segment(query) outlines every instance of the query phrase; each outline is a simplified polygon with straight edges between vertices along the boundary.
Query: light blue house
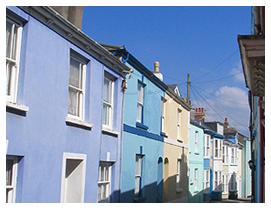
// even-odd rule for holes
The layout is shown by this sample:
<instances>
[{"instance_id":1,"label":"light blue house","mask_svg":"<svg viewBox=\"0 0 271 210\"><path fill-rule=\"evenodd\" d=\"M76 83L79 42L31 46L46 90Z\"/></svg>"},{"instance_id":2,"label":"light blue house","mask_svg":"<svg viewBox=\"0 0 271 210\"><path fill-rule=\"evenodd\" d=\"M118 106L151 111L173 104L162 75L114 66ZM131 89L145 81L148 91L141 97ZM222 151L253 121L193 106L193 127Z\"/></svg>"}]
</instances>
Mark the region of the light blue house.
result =
<instances>
[{"instance_id":1,"label":"light blue house","mask_svg":"<svg viewBox=\"0 0 271 210\"><path fill-rule=\"evenodd\" d=\"M133 72L127 79L128 88L125 93L124 108L124 117L122 151L121 193L121 202L127 202L131 203L136 202L146 202L148 203L163 202L163 133L161 133L161 104L163 100L167 86L144 66L132 55L123 47L104 45L109 50L124 61L127 66L133 68Z\"/></svg>"},{"instance_id":2,"label":"light blue house","mask_svg":"<svg viewBox=\"0 0 271 210\"><path fill-rule=\"evenodd\" d=\"M39 202L47 203L70 202L118 202L120 189L120 169L122 124L123 84L124 78L130 69L115 57L50 7L34 7L6 7L6 71L7 75L6 96L6 198L7 202L22 202L26 203Z\"/></svg>"},{"instance_id":3,"label":"light blue house","mask_svg":"<svg viewBox=\"0 0 271 210\"><path fill-rule=\"evenodd\" d=\"M192 117L190 120L190 129L189 150L189 203L198 203L203 202L204 180L204 128L201 121Z\"/></svg>"}]
</instances>

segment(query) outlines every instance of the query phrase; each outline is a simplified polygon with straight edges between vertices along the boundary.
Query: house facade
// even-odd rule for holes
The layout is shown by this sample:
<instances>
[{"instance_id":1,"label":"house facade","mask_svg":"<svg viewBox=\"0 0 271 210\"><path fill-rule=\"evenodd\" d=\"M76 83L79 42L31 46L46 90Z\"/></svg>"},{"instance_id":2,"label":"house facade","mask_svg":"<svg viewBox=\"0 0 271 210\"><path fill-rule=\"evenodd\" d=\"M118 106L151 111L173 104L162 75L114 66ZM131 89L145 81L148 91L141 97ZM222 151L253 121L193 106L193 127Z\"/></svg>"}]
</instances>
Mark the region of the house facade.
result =
<instances>
[{"instance_id":1,"label":"house facade","mask_svg":"<svg viewBox=\"0 0 271 210\"><path fill-rule=\"evenodd\" d=\"M163 99L165 99L165 91L167 87L161 80L152 73L131 54L123 47L102 44L103 46L116 56L130 68L133 68L133 73L128 77L127 82L128 88L125 94L124 107L124 111L122 149L121 189L120 202L130 203L139 202L154 203L159 202L163 202L163 177L164 145L163 141L164 137L162 132L161 121L161 115L162 111L161 107Z\"/></svg>"},{"instance_id":2,"label":"house facade","mask_svg":"<svg viewBox=\"0 0 271 210\"><path fill-rule=\"evenodd\" d=\"M211 143L213 148L213 156L211 157L212 161L211 182L211 199L216 200L221 200L222 198L222 175L223 167L222 162L222 158L223 138L224 140L223 131L223 124L220 122L215 122L206 122L205 123L210 129L214 131L214 134L212 135L212 139Z\"/></svg>"},{"instance_id":3,"label":"house facade","mask_svg":"<svg viewBox=\"0 0 271 210\"><path fill-rule=\"evenodd\" d=\"M6 72L7 76L6 91L6 188L7 202L39 203L78 202L118 202L120 187L120 155L122 128L123 80L130 69L75 26L49 7L8 7L6 9L7 18L6 23Z\"/></svg>"},{"instance_id":4,"label":"house facade","mask_svg":"<svg viewBox=\"0 0 271 210\"><path fill-rule=\"evenodd\" d=\"M190 121L190 125L189 152L189 203L199 203L203 202L203 193L204 187L203 189L204 179L204 150L203 152L204 144L204 130L203 132L204 127L201 125L201 121L191 118Z\"/></svg>"},{"instance_id":5,"label":"house facade","mask_svg":"<svg viewBox=\"0 0 271 210\"><path fill-rule=\"evenodd\" d=\"M163 198L164 202L188 202L188 171L189 165L188 161L189 147L189 134L190 108L180 97L179 92L177 87L175 85L175 91L170 88L166 90L165 98L162 101L162 131L164 138L164 189Z\"/></svg>"},{"instance_id":6,"label":"house facade","mask_svg":"<svg viewBox=\"0 0 271 210\"><path fill-rule=\"evenodd\" d=\"M252 176L252 202L261 203L265 203L265 6L251 6L251 35L238 35L238 41L242 63L243 71L247 88L249 88L250 121L249 123L251 144L251 158L250 165Z\"/></svg>"}]
</instances>

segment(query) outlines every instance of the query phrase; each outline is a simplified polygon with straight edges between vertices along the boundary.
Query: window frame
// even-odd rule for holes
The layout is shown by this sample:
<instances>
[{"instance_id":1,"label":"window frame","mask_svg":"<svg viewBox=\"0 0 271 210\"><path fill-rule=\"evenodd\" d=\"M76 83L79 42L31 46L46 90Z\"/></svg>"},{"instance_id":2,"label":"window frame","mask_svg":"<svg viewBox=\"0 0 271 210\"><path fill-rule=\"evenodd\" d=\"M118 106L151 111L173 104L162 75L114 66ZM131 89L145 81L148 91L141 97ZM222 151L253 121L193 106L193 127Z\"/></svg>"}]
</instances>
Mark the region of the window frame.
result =
<instances>
[{"instance_id":1,"label":"window frame","mask_svg":"<svg viewBox=\"0 0 271 210\"><path fill-rule=\"evenodd\" d=\"M12 160L13 161L12 168L11 181L11 185L7 185L7 171L6 174L6 203L15 203L16 195L16 190L17 178L18 162L18 158L14 156L6 156L6 163L8 160ZM7 190L9 190L8 195L7 197Z\"/></svg>"},{"instance_id":2,"label":"window frame","mask_svg":"<svg viewBox=\"0 0 271 210\"><path fill-rule=\"evenodd\" d=\"M110 202L111 190L111 175L112 163L107 162L103 162L101 161L99 165L98 183L98 187L97 202L100 203L108 203ZM99 199L99 185L103 186L107 186L105 187L106 191L106 197L104 198L100 197ZM101 170L101 164L107 171L107 176L108 180L105 180L106 178L106 174L104 173L104 181L100 180ZM101 194L102 196L102 192L101 190Z\"/></svg>"},{"instance_id":3,"label":"window frame","mask_svg":"<svg viewBox=\"0 0 271 210\"><path fill-rule=\"evenodd\" d=\"M135 183L134 194L135 198L138 198L143 197L142 187L143 183L142 185L143 168L143 163L144 155L140 154L136 154L135 165ZM140 162L138 164L140 165L137 167L137 157L139 158ZM137 181L139 178L138 189L137 188ZM137 172L137 168L141 171L138 174Z\"/></svg>"},{"instance_id":4,"label":"window frame","mask_svg":"<svg viewBox=\"0 0 271 210\"><path fill-rule=\"evenodd\" d=\"M183 159L179 158L177 160L177 166L176 181L176 188L177 190L181 189L182 172L182 160Z\"/></svg>"},{"instance_id":5,"label":"window frame","mask_svg":"<svg viewBox=\"0 0 271 210\"><path fill-rule=\"evenodd\" d=\"M205 157L209 158L210 156L210 136L209 135L205 135L205 139L203 140L205 140L204 145L204 157Z\"/></svg>"},{"instance_id":6,"label":"window frame","mask_svg":"<svg viewBox=\"0 0 271 210\"><path fill-rule=\"evenodd\" d=\"M138 81L137 88L137 122L143 124L144 108L144 102L145 90L145 86L142 82ZM140 92L142 91L142 101L139 100L139 86L142 88ZM139 118L139 116L140 112L139 114L139 108L140 106L141 114Z\"/></svg>"},{"instance_id":7,"label":"window frame","mask_svg":"<svg viewBox=\"0 0 271 210\"><path fill-rule=\"evenodd\" d=\"M196 130L195 133L195 152L198 152L198 145L199 135L199 131Z\"/></svg>"},{"instance_id":8,"label":"window frame","mask_svg":"<svg viewBox=\"0 0 271 210\"><path fill-rule=\"evenodd\" d=\"M71 59L75 60L75 61L79 62L79 76L78 80L81 81L81 88L76 87L70 84L70 79L69 80L68 91L70 95L70 89L72 89L76 91L80 95L76 97L76 110L78 110L78 116L75 114L69 113L69 102L68 105L68 117L74 119L81 121L84 121L85 109L85 97L86 87L85 89L86 83L86 69L87 61L72 51L71 51L70 55L69 70L69 78L70 78L71 66ZM70 96L68 96L68 100L70 100Z\"/></svg>"},{"instance_id":9,"label":"window frame","mask_svg":"<svg viewBox=\"0 0 271 210\"><path fill-rule=\"evenodd\" d=\"M10 42L8 45L10 48L9 57L6 56L6 101L16 104L17 103L18 89L19 76L20 68L21 44L22 45L23 24L22 22L15 18L10 15L7 14L6 18L6 22L8 22L12 24L11 30ZM13 53L14 45L14 35L15 25L17 28L16 33L16 40L15 55L14 53L15 59L11 58ZM8 66L10 65L14 65L10 68L12 72L8 74ZM9 89L10 94L7 94L7 89ZM6 44L6 52L7 54L7 42ZM7 88L8 85L10 87L8 88Z\"/></svg>"},{"instance_id":10,"label":"window frame","mask_svg":"<svg viewBox=\"0 0 271 210\"><path fill-rule=\"evenodd\" d=\"M209 192L210 188L210 171L208 170L204 170L204 192L207 193Z\"/></svg>"},{"instance_id":11,"label":"window frame","mask_svg":"<svg viewBox=\"0 0 271 210\"><path fill-rule=\"evenodd\" d=\"M166 108L166 99L162 97L161 100L161 132L166 133L166 127L165 129L166 121L165 123Z\"/></svg>"},{"instance_id":12,"label":"window frame","mask_svg":"<svg viewBox=\"0 0 271 210\"><path fill-rule=\"evenodd\" d=\"M197 190L198 188L198 168L195 168L194 171L194 190Z\"/></svg>"},{"instance_id":13,"label":"window frame","mask_svg":"<svg viewBox=\"0 0 271 210\"><path fill-rule=\"evenodd\" d=\"M104 95L103 98L103 109L105 104L108 108L109 107L108 113L107 120L106 124L104 124L104 114L102 120L103 128L106 128L111 130L113 129L114 115L114 94L115 80L107 74L104 74L104 81L106 80L109 81L110 100L112 102L108 102L104 100ZM103 82L103 91L105 87L104 86L105 83Z\"/></svg>"},{"instance_id":14,"label":"window frame","mask_svg":"<svg viewBox=\"0 0 271 210\"><path fill-rule=\"evenodd\" d=\"M181 139L181 116L182 110L181 109L177 109L177 139Z\"/></svg>"}]
</instances>

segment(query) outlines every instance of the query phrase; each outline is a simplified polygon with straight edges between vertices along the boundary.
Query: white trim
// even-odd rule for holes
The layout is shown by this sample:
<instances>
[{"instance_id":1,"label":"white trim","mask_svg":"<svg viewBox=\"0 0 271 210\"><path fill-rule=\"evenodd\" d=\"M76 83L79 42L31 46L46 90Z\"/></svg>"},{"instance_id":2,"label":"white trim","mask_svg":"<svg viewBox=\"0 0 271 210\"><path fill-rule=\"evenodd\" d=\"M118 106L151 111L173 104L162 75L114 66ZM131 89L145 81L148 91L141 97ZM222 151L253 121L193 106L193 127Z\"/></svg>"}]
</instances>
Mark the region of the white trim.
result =
<instances>
[{"instance_id":1,"label":"white trim","mask_svg":"<svg viewBox=\"0 0 271 210\"><path fill-rule=\"evenodd\" d=\"M6 156L6 160L13 160L12 173L12 185L8 186L6 186L6 190L7 188L12 188L14 192L10 193L12 197L8 202L9 203L15 203L16 197L16 193L17 177L17 172L18 164L18 160L16 156Z\"/></svg>"},{"instance_id":2,"label":"white trim","mask_svg":"<svg viewBox=\"0 0 271 210\"><path fill-rule=\"evenodd\" d=\"M9 101L6 101L6 107L9 107L15 109L19 111L28 112L29 111L29 107L22 105L18 105L20 104L13 103Z\"/></svg>"},{"instance_id":3,"label":"white trim","mask_svg":"<svg viewBox=\"0 0 271 210\"><path fill-rule=\"evenodd\" d=\"M108 127L103 124L102 127L102 132L105 133L112 134L118 136L119 134L119 132L108 128Z\"/></svg>"},{"instance_id":4,"label":"white trim","mask_svg":"<svg viewBox=\"0 0 271 210\"><path fill-rule=\"evenodd\" d=\"M176 140L173 140L166 138L164 139L164 143L167 143L175 146L182 147L189 149L189 145L179 142L180 141L184 142L182 141L184 140L179 140L179 138L176 142Z\"/></svg>"},{"instance_id":5,"label":"white trim","mask_svg":"<svg viewBox=\"0 0 271 210\"><path fill-rule=\"evenodd\" d=\"M76 118L75 119L73 115L69 115L67 116L65 121L69 123L85 127L90 128L90 129L93 128L93 124L88 123L80 120Z\"/></svg>"},{"instance_id":6,"label":"white trim","mask_svg":"<svg viewBox=\"0 0 271 210\"><path fill-rule=\"evenodd\" d=\"M15 55L16 60L13 60L9 58L5 58L10 62L11 61L15 64L12 71L11 79L11 91L10 89L11 95L6 95L6 101L13 102L11 103L16 103L17 101L18 86L20 67L20 57L21 51L22 33L23 29L22 27L22 23L14 17L8 14L7 13L6 20L6 21L10 22L12 25L16 25L18 27L17 30L16 50ZM13 39L13 31L12 34L11 39ZM10 52L11 54L12 52L12 48ZM12 27L12 31L13 29L15 27ZM11 48L13 46L12 44Z\"/></svg>"},{"instance_id":7,"label":"white trim","mask_svg":"<svg viewBox=\"0 0 271 210\"><path fill-rule=\"evenodd\" d=\"M65 196L66 192L65 190L66 186L66 181L65 177L66 173L66 161L67 159L82 160L83 168L82 186L83 191L82 194L81 201L83 204L84 200L84 196L85 184L86 166L86 159L87 155L86 154L70 153L63 153L62 171L61 182L61 194L60 201L61 203L65 203Z\"/></svg>"}]
</instances>

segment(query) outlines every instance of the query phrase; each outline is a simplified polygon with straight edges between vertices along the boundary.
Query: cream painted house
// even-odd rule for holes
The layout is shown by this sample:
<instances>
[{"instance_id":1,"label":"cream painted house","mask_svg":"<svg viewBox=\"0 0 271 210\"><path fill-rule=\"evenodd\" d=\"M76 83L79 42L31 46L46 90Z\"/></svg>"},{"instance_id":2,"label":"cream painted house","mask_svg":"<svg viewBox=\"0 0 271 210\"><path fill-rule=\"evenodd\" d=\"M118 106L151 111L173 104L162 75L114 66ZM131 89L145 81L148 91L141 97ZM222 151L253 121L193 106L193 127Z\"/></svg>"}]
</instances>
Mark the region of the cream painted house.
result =
<instances>
[{"instance_id":1,"label":"cream painted house","mask_svg":"<svg viewBox=\"0 0 271 210\"><path fill-rule=\"evenodd\" d=\"M170 88L166 91L165 98L161 99L162 107L162 131L161 133L164 137L164 189L163 196L164 202L188 202L188 165L189 143L189 133L190 111L191 107L181 99L179 93L175 91Z\"/></svg>"}]
</instances>

